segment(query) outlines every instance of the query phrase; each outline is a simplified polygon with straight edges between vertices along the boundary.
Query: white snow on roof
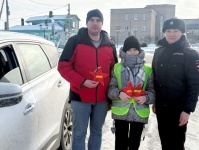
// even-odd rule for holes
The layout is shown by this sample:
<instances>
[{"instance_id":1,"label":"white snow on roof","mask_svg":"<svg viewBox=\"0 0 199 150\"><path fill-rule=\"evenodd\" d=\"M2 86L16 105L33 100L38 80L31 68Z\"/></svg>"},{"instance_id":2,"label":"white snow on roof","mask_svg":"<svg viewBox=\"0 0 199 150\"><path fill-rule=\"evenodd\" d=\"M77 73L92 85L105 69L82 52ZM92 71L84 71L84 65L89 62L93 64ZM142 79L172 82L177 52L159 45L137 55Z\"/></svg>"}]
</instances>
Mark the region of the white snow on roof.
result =
<instances>
[{"instance_id":1,"label":"white snow on roof","mask_svg":"<svg viewBox=\"0 0 199 150\"><path fill-rule=\"evenodd\" d=\"M48 28L46 29L46 25L44 23L40 23L42 24L35 25L23 25L25 26L17 25L9 28L11 29L8 29L12 31L17 30L41 30L41 29L40 25L42 25L42 28L46 30L52 30L52 23L48 23ZM55 30L63 30L63 28L59 25L56 23L54 23Z\"/></svg>"},{"instance_id":2,"label":"white snow on roof","mask_svg":"<svg viewBox=\"0 0 199 150\"><path fill-rule=\"evenodd\" d=\"M46 20L50 19L59 20L66 19L67 17L67 15L53 15L53 17L49 18L49 16L47 15L45 16L39 16L31 17L26 20L26 22L30 22L40 20ZM73 18L76 17L78 19L80 19L76 16L78 15L70 15L72 19Z\"/></svg>"}]
</instances>

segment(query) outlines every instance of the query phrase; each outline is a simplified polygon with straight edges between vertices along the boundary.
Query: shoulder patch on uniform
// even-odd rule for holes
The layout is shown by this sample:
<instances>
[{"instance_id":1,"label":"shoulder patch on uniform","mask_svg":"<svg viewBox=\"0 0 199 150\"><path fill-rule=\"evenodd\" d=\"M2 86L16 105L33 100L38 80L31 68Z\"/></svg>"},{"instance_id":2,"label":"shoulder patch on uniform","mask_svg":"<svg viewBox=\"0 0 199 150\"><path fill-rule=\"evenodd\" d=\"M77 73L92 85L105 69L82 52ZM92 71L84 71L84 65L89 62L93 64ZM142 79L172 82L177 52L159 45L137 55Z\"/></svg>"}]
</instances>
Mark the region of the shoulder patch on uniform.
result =
<instances>
[{"instance_id":1,"label":"shoulder patch on uniform","mask_svg":"<svg viewBox=\"0 0 199 150\"><path fill-rule=\"evenodd\" d=\"M181 56L185 54L183 53L173 53L173 55L181 55Z\"/></svg>"},{"instance_id":2,"label":"shoulder patch on uniform","mask_svg":"<svg viewBox=\"0 0 199 150\"><path fill-rule=\"evenodd\" d=\"M196 60L196 68L198 72L199 70L199 60Z\"/></svg>"}]
</instances>

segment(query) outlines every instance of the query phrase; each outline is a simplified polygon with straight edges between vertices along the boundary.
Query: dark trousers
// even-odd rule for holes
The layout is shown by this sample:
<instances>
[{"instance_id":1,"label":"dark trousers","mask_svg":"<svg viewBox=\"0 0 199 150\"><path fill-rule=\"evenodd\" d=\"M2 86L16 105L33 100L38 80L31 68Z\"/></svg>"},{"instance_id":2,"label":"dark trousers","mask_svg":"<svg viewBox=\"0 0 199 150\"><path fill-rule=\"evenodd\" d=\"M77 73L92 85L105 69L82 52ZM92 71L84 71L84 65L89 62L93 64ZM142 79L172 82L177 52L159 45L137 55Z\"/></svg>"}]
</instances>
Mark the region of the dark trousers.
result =
<instances>
[{"instance_id":1,"label":"dark trousers","mask_svg":"<svg viewBox=\"0 0 199 150\"><path fill-rule=\"evenodd\" d=\"M184 125L180 127L179 125L179 121L181 112L162 111L156 111L157 115L158 127L160 139L161 140L162 150L185 150L184 145L186 137L187 124Z\"/></svg>"},{"instance_id":2,"label":"dark trousers","mask_svg":"<svg viewBox=\"0 0 199 150\"><path fill-rule=\"evenodd\" d=\"M137 150L139 149L141 136L143 130L144 124L142 123L135 122L131 122L119 120L115 120L115 126L116 130L115 135L115 150Z\"/></svg>"}]
</instances>

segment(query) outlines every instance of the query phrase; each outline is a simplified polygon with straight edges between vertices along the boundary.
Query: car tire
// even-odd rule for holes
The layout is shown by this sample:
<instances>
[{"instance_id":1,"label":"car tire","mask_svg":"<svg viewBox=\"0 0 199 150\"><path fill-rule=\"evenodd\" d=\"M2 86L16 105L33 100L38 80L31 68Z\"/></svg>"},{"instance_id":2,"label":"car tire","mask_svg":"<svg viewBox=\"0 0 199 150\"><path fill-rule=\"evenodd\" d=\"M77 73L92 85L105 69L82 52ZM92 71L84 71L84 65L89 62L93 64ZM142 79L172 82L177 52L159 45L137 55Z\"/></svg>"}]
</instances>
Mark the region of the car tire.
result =
<instances>
[{"instance_id":1,"label":"car tire","mask_svg":"<svg viewBox=\"0 0 199 150\"><path fill-rule=\"evenodd\" d=\"M62 124L61 135L60 148L63 150L72 150L72 126L73 128L72 119L73 119L72 116L72 109L69 104L68 105L65 110L64 113L64 118Z\"/></svg>"}]
</instances>

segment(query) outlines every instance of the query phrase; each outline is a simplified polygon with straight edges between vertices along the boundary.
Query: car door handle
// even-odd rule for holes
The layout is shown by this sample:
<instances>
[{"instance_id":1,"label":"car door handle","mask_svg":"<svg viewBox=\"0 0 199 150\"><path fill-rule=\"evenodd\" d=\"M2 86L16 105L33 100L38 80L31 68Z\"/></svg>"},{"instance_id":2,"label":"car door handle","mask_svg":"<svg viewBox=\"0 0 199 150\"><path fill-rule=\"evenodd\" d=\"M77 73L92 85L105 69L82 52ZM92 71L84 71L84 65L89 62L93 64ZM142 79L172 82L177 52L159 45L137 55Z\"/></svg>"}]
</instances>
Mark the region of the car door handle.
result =
<instances>
[{"instance_id":1,"label":"car door handle","mask_svg":"<svg viewBox=\"0 0 199 150\"><path fill-rule=\"evenodd\" d=\"M28 112L30 112L35 106L35 104L33 103L28 104L25 108L26 108L23 113L24 113L24 115L28 114Z\"/></svg>"},{"instance_id":2,"label":"car door handle","mask_svg":"<svg viewBox=\"0 0 199 150\"><path fill-rule=\"evenodd\" d=\"M58 83L58 87L61 87L63 83L62 83L61 79Z\"/></svg>"}]
</instances>

